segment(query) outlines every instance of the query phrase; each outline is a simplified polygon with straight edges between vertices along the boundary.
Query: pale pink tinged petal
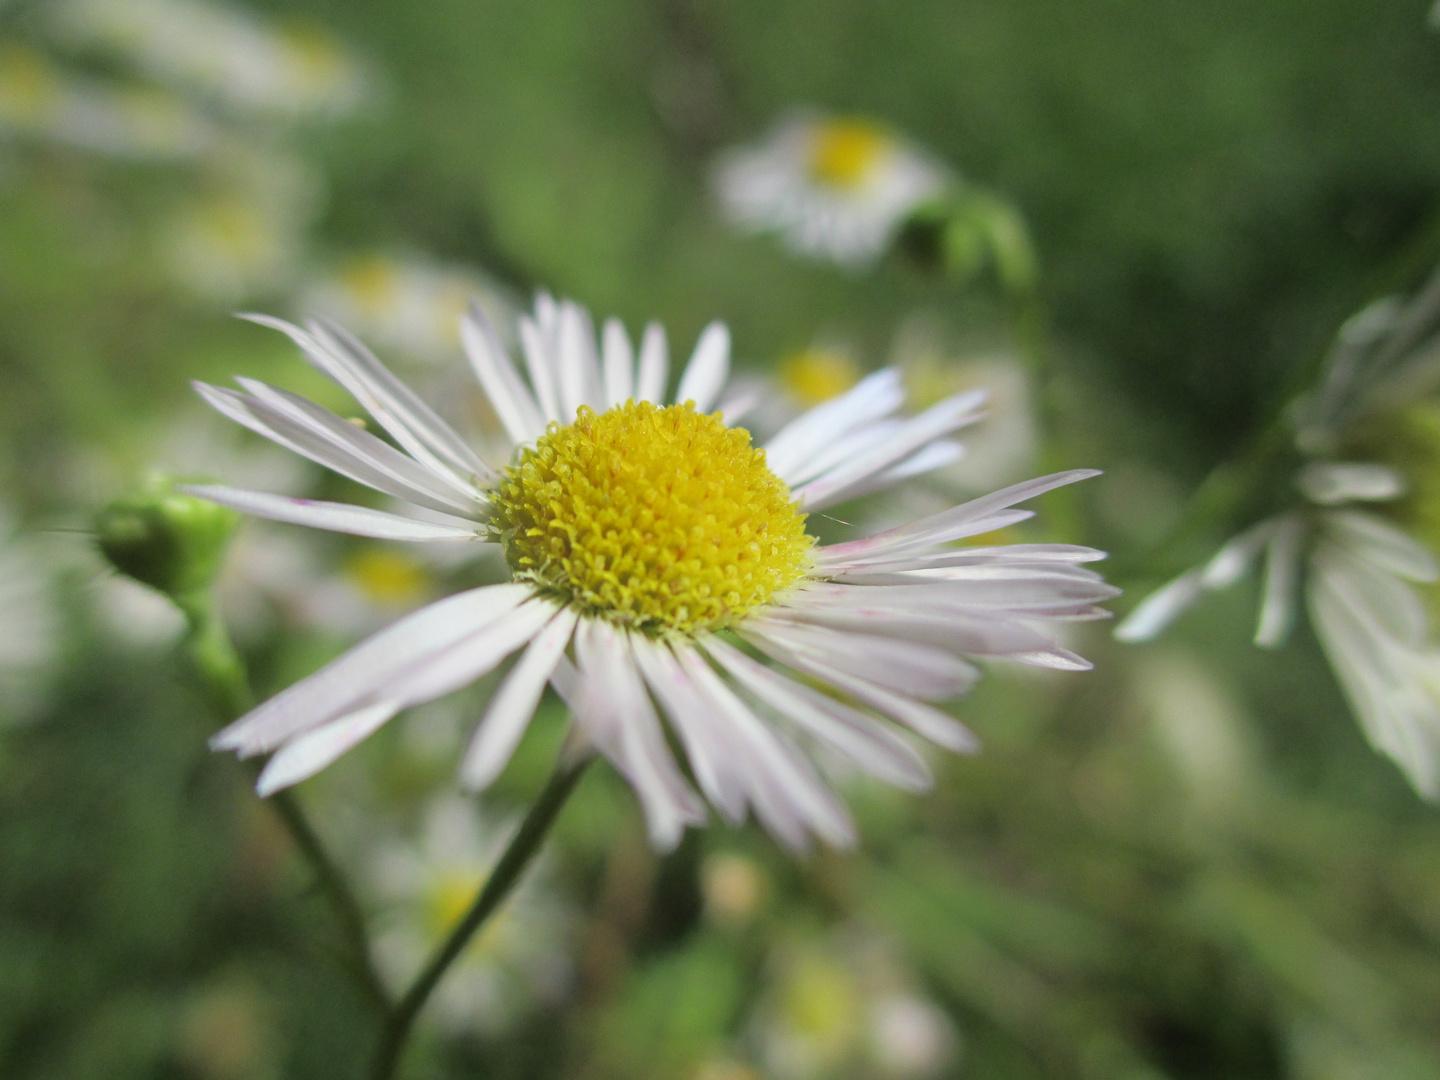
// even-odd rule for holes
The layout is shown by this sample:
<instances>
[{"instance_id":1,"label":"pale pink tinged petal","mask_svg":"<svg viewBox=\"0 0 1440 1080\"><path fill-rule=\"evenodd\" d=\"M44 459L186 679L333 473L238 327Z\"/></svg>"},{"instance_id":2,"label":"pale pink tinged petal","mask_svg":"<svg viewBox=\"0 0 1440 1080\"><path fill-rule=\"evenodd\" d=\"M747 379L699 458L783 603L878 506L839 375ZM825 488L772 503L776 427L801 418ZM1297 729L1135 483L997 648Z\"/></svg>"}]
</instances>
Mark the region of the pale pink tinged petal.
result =
<instances>
[{"instance_id":1,"label":"pale pink tinged petal","mask_svg":"<svg viewBox=\"0 0 1440 1080\"><path fill-rule=\"evenodd\" d=\"M1299 517L1291 517L1282 521L1277 527L1267 546L1264 584L1260 614L1254 641L1257 646L1271 648L1279 646L1288 636L1294 622L1300 573L1300 548L1306 525Z\"/></svg>"},{"instance_id":2,"label":"pale pink tinged petal","mask_svg":"<svg viewBox=\"0 0 1440 1080\"><path fill-rule=\"evenodd\" d=\"M961 459L965 452L963 445L952 440L942 440L930 444L899 464L877 476L877 488L890 485L899 481L944 467Z\"/></svg>"},{"instance_id":3,"label":"pale pink tinged petal","mask_svg":"<svg viewBox=\"0 0 1440 1080\"><path fill-rule=\"evenodd\" d=\"M1394 524L1367 512L1349 510L1327 512L1323 520L1330 534L1363 557L1399 576L1421 582L1437 581L1437 563L1430 551Z\"/></svg>"},{"instance_id":4,"label":"pale pink tinged petal","mask_svg":"<svg viewBox=\"0 0 1440 1080\"><path fill-rule=\"evenodd\" d=\"M1003 519L1006 508L1066 485L1099 475L1099 470L1080 469L1063 472L1019 483L920 520L859 540L826 548L829 557L860 557L922 545L938 544L976 534L971 528L976 523Z\"/></svg>"},{"instance_id":5,"label":"pale pink tinged petal","mask_svg":"<svg viewBox=\"0 0 1440 1080\"><path fill-rule=\"evenodd\" d=\"M351 711L380 694L401 674L444 652L521 604L534 592L527 584L512 583L479 588L450 596L406 616L362 642L325 667L276 695L218 733L209 743L214 750L236 750L243 758L268 751L304 731Z\"/></svg>"},{"instance_id":6,"label":"pale pink tinged petal","mask_svg":"<svg viewBox=\"0 0 1440 1080\"><path fill-rule=\"evenodd\" d=\"M977 546L939 551L849 556L832 554L833 547L821 547L815 554L815 563L828 574L854 570L905 571L977 564L1009 564L1034 565L1079 563L1103 560L1107 557L1105 552L1092 548L1061 544L1017 544L998 546Z\"/></svg>"},{"instance_id":7,"label":"pale pink tinged petal","mask_svg":"<svg viewBox=\"0 0 1440 1080\"><path fill-rule=\"evenodd\" d=\"M238 378L237 382L253 396L237 398L236 405L247 410L259 423L283 438L290 447L323 466L387 494L444 513L476 514L484 500L480 490L471 483L457 483L451 474L436 474L374 436L307 400L252 379Z\"/></svg>"},{"instance_id":8,"label":"pale pink tinged petal","mask_svg":"<svg viewBox=\"0 0 1440 1080\"><path fill-rule=\"evenodd\" d=\"M772 656L793 667L798 656L837 667L895 690L928 699L950 699L970 690L979 675L974 666L943 650L888 638L762 617L747 619L741 631Z\"/></svg>"},{"instance_id":9,"label":"pale pink tinged petal","mask_svg":"<svg viewBox=\"0 0 1440 1080\"><path fill-rule=\"evenodd\" d=\"M1242 532L1227 542L1205 566L1202 572L1202 583L1206 589L1216 590L1225 588L1240 580L1253 566L1259 554L1271 540L1279 524L1278 519L1270 519Z\"/></svg>"},{"instance_id":10,"label":"pale pink tinged petal","mask_svg":"<svg viewBox=\"0 0 1440 1080\"><path fill-rule=\"evenodd\" d=\"M516 323L529 378L545 423L554 422L566 423L574 417L563 417L558 392L558 375L540 328L530 318L522 316Z\"/></svg>"},{"instance_id":11,"label":"pale pink tinged petal","mask_svg":"<svg viewBox=\"0 0 1440 1080\"><path fill-rule=\"evenodd\" d=\"M660 851L674 848L687 824L701 824L705 819L705 808L678 770L666 744L654 708L640 678L628 646L615 629L600 619L581 619L575 634L575 649L581 677L577 718L595 745L610 760L632 786L644 807L651 843Z\"/></svg>"},{"instance_id":12,"label":"pale pink tinged petal","mask_svg":"<svg viewBox=\"0 0 1440 1080\"><path fill-rule=\"evenodd\" d=\"M990 611L999 610L1040 617L1049 612L1089 606L1118 595L1119 589L1093 576L1046 571L1025 571L1009 567L1003 572L992 567L986 576L976 572L977 568L952 568L948 570L907 573L846 574L843 584L855 588L886 588L889 599L921 609Z\"/></svg>"},{"instance_id":13,"label":"pale pink tinged petal","mask_svg":"<svg viewBox=\"0 0 1440 1080\"><path fill-rule=\"evenodd\" d=\"M470 684L493 669L506 657L528 643L538 631L555 613L555 605L549 600L533 598L512 611L506 612L439 655L433 656L398 675L383 691L385 696L401 701L403 708L421 704L449 694Z\"/></svg>"},{"instance_id":14,"label":"pale pink tinged petal","mask_svg":"<svg viewBox=\"0 0 1440 1080\"><path fill-rule=\"evenodd\" d=\"M796 666L802 671L831 685L908 727L917 734L942 747L958 753L976 753L979 749L979 742L976 736L957 719L932 706L887 689L857 675L806 657Z\"/></svg>"},{"instance_id":15,"label":"pale pink tinged petal","mask_svg":"<svg viewBox=\"0 0 1440 1080\"><path fill-rule=\"evenodd\" d=\"M578 617L569 607L561 609L533 639L521 659L509 673L491 701L472 738L461 765L460 775L463 785L474 792L490 786L504 769L529 724L546 686L568 645Z\"/></svg>"},{"instance_id":16,"label":"pale pink tinged petal","mask_svg":"<svg viewBox=\"0 0 1440 1080\"><path fill-rule=\"evenodd\" d=\"M668 347L665 331L660 324L653 322L647 325L643 335L639 355L635 399L659 405L665 404L665 393L669 374Z\"/></svg>"},{"instance_id":17,"label":"pale pink tinged petal","mask_svg":"<svg viewBox=\"0 0 1440 1080\"><path fill-rule=\"evenodd\" d=\"M900 430L881 444L841 465L796 490L796 497L806 508L817 509L847 498L851 490L873 476L904 460L925 446L981 418L981 410L987 396L984 391L977 390L956 395L941 402L905 422Z\"/></svg>"},{"instance_id":18,"label":"pale pink tinged petal","mask_svg":"<svg viewBox=\"0 0 1440 1080\"><path fill-rule=\"evenodd\" d=\"M585 406L601 411L605 409L598 358L596 354L594 328L588 313L578 305L568 300L560 304L558 331L558 360L560 400L567 418L573 418L580 407Z\"/></svg>"},{"instance_id":19,"label":"pale pink tinged petal","mask_svg":"<svg viewBox=\"0 0 1440 1080\"><path fill-rule=\"evenodd\" d=\"M855 842L855 827L843 803L826 786L803 755L770 729L724 684L694 647L676 650L677 658L699 693L721 714L722 722L728 722L745 744L747 760L754 771L751 798L758 817L771 831L783 837L793 836L792 822L797 818L820 838L835 847L848 847ZM803 846L804 838L802 834L791 846Z\"/></svg>"},{"instance_id":20,"label":"pale pink tinged petal","mask_svg":"<svg viewBox=\"0 0 1440 1080\"><path fill-rule=\"evenodd\" d=\"M543 434L546 425L535 399L515 369L505 348L488 319L477 305L472 304L469 313L461 322L462 345L473 370L512 442L518 445L533 441Z\"/></svg>"},{"instance_id":21,"label":"pale pink tinged petal","mask_svg":"<svg viewBox=\"0 0 1440 1080\"><path fill-rule=\"evenodd\" d=\"M487 482L496 475L453 430L449 425L379 361L364 345L342 328L325 320L314 320L307 324L313 339L341 362L340 368L352 375L352 384L342 383L413 457L440 473L454 469L461 480L476 477Z\"/></svg>"},{"instance_id":22,"label":"pale pink tinged petal","mask_svg":"<svg viewBox=\"0 0 1440 1080\"><path fill-rule=\"evenodd\" d=\"M622 405L635 396L635 362L631 342L620 320L612 317L604 323L602 344L603 360L603 377L607 406L612 407Z\"/></svg>"},{"instance_id":23,"label":"pale pink tinged petal","mask_svg":"<svg viewBox=\"0 0 1440 1080\"><path fill-rule=\"evenodd\" d=\"M766 444L767 461L774 472L788 483L792 483L791 477L817 454L827 449L835 440L891 414L904 403L904 392L897 369L887 368L871 374L841 396L814 407L787 425Z\"/></svg>"},{"instance_id":24,"label":"pale pink tinged petal","mask_svg":"<svg viewBox=\"0 0 1440 1080\"><path fill-rule=\"evenodd\" d=\"M706 326L699 338L681 379L676 395L677 404L693 400L697 413L708 413L716 401L729 373L731 343L729 330L723 322L715 321Z\"/></svg>"},{"instance_id":25,"label":"pale pink tinged petal","mask_svg":"<svg viewBox=\"0 0 1440 1080\"><path fill-rule=\"evenodd\" d=\"M786 677L747 656L743 652L712 636L703 642L704 649L748 692L815 738L825 743L865 772L894 785L911 790L927 790L933 780L928 767L914 748L889 728L868 715Z\"/></svg>"},{"instance_id":26,"label":"pale pink tinged petal","mask_svg":"<svg viewBox=\"0 0 1440 1080\"><path fill-rule=\"evenodd\" d=\"M569 659L562 655L550 677L550 684L572 713L576 712L579 699L579 673Z\"/></svg>"},{"instance_id":27,"label":"pale pink tinged petal","mask_svg":"<svg viewBox=\"0 0 1440 1080\"><path fill-rule=\"evenodd\" d=\"M483 540L475 523L456 518L448 519L455 524L422 521L367 508L337 503L282 496L212 485L177 485L178 491L234 508L248 514L293 524L385 540L431 542L478 542Z\"/></svg>"},{"instance_id":28,"label":"pale pink tinged petal","mask_svg":"<svg viewBox=\"0 0 1440 1080\"><path fill-rule=\"evenodd\" d=\"M288 742L269 760L258 778L256 789L260 797L266 797L316 774L373 733L400 710L394 702L382 701L331 721Z\"/></svg>"},{"instance_id":29,"label":"pale pink tinged petal","mask_svg":"<svg viewBox=\"0 0 1440 1080\"><path fill-rule=\"evenodd\" d=\"M736 742L736 737L723 715L717 715L698 694L669 649L636 635L632 640L632 647L643 677L664 710L683 745L693 773L703 793L732 825L743 821L747 805L747 782L743 770L745 765Z\"/></svg>"},{"instance_id":30,"label":"pale pink tinged petal","mask_svg":"<svg viewBox=\"0 0 1440 1080\"><path fill-rule=\"evenodd\" d=\"M1117 640L1128 643L1140 643L1154 639L1195 602L1204 590L1202 569L1194 569L1174 579L1152 593L1118 624L1113 635Z\"/></svg>"}]
</instances>

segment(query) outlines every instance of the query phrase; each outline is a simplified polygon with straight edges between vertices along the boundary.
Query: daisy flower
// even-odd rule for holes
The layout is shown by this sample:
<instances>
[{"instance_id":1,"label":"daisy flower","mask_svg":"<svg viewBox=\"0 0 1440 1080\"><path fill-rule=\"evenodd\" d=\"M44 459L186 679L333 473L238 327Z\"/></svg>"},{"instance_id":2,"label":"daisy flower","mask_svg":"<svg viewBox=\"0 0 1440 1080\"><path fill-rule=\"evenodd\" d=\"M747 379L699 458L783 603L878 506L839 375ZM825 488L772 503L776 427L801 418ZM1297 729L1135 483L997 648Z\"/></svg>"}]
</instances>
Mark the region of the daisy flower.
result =
<instances>
[{"instance_id":1,"label":"daisy flower","mask_svg":"<svg viewBox=\"0 0 1440 1080\"><path fill-rule=\"evenodd\" d=\"M1440 573L1430 552L1391 522L1361 507L1365 504L1398 498L1405 490L1401 477L1386 466L1351 462L1312 462L1299 474L1298 485L1307 505L1262 520L1226 543L1207 564L1188 571L1149 596L1116 628L1116 638L1130 642L1150 641L1207 592L1235 584L1263 558L1265 575L1254 643L1270 649L1285 643L1294 624L1302 591L1313 626L1333 670L1370 743L1399 766L1416 789L1428 799L1440 798L1440 649L1432 639L1423 603L1410 583L1435 582Z\"/></svg>"},{"instance_id":2,"label":"daisy flower","mask_svg":"<svg viewBox=\"0 0 1440 1080\"><path fill-rule=\"evenodd\" d=\"M947 169L879 123L860 118L800 114L781 121L759 145L731 150L718 161L714 183L726 213L733 222L745 229L778 231L792 250L859 269L879 259L907 216L922 204L938 196L953 180Z\"/></svg>"},{"instance_id":3,"label":"daisy flower","mask_svg":"<svg viewBox=\"0 0 1440 1080\"><path fill-rule=\"evenodd\" d=\"M1436 581L1440 571L1431 552L1395 524L1364 506L1394 500L1407 493L1404 477L1384 464L1343 460L1342 453L1360 433L1431 392L1440 381L1440 358L1432 335L1440 303L1440 271L1411 299L1386 298L1364 308L1342 326L1314 388L1286 410L1297 451L1310 459L1295 476L1300 503L1264 518L1227 542L1206 565L1191 569L1150 595L1115 630L1119 640L1149 641L1207 592L1236 583L1264 556L1264 581L1255 644L1272 649L1285 641L1294 623L1302 591L1313 627L1333 671L1372 746L1395 762L1422 797L1440 800L1440 644L1432 636L1423 604L1412 585Z\"/></svg>"},{"instance_id":4,"label":"daisy flower","mask_svg":"<svg viewBox=\"0 0 1440 1080\"><path fill-rule=\"evenodd\" d=\"M964 693L979 675L969 656L1073 670L1091 666L1040 629L1045 622L1103 616L1096 604L1117 592L1084 565L1103 553L1070 545L950 546L1031 517L1018 503L1094 473L1074 471L1029 481L877 535L823 547L806 530L806 514L945 464L960 452L947 436L978 418L983 394L960 394L904 419L899 374L885 369L788 424L760 450L735 423L746 403L725 396L730 336L719 322L704 329L670 398L666 335L652 323L636 350L618 320L608 320L598 338L584 309L543 296L519 325L524 377L477 308L464 322L461 335L476 375L516 448L507 466L491 467L360 344L336 326L251 317L290 335L311 363L343 385L395 441L393 445L292 394L247 378L238 391L198 385L207 402L238 423L414 508L399 512L212 486L190 487L192 493L263 517L387 540L500 545L513 580L454 594L407 616L220 732L213 746L248 756L273 752L258 785L263 795L294 784L328 765L403 709L456 691L520 651L483 715L459 767L466 787L482 790L504 769L549 682L571 707L578 737L610 760L636 790L654 846L667 849L708 816L702 794L730 822L750 812L788 847L852 842L852 820L801 746L813 743L883 780L918 791L932 782L926 759L882 716L952 751L973 749L973 736L930 702ZM693 785L672 756L661 713L688 761Z\"/></svg>"}]
</instances>

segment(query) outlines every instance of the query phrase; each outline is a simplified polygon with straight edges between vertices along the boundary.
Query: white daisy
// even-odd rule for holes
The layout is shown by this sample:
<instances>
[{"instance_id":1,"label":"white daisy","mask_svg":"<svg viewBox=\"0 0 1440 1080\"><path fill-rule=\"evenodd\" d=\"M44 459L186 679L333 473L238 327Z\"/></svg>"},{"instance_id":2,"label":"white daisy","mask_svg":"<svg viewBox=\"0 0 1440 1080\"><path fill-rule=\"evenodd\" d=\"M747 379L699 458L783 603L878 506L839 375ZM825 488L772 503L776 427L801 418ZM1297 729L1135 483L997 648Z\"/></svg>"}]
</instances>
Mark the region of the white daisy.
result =
<instances>
[{"instance_id":1,"label":"white daisy","mask_svg":"<svg viewBox=\"0 0 1440 1080\"><path fill-rule=\"evenodd\" d=\"M1206 565L1188 571L1152 594L1116 628L1117 638L1135 643L1153 638L1208 591L1235 584L1264 556L1264 578L1255 644L1272 649L1284 643L1293 625L1302 587L1313 626L1332 667L1371 744L1398 764L1418 791L1430 799L1440 798L1440 646L1432 639L1423 604L1408 582L1435 582L1437 562L1426 549L1391 522L1355 504L1394 499L1403 493L1403 480L1389 468L1367 463L1313 462L1302 471L1297 482L1307 506L1267 518L1230 540Z\"/></svg>"},{"instance_id":2,"label":"white daisy","mask_svg":"<svg viewBox=\"0 0 1440 1080\"><path fill-rule=\"evenodd\" d=\"M473 805L452 795L440 798L426 810L419 837L404 836L375 845L371 836L366 845L372 851L371 884L381 905L375 955L383 973L401 990L462 917L502 851L510 830L478 817ZM543 875L528 877L515 901L470 944L448 973L433 1002L435 1019L448 1030L494 1035L512 1024L526 1007L559 1001L571 989L574 974L565 946L575 918L562 899L547 887Z\"/></svg>"},{"instance_id":3,"label":"white daisy","mask_svg":"<svg viewBox=\"0 0 1440 1080\"><path fill-rule=\"evenodd\" d=\"M714 183L727 215L738 225L752 230L778 230L792 250L858 268L878 260L907 216L954 181L947 169L882 125L860 118L799 114L780 122L760 145L729 150L717 164Z\"/></svg>"},{"instance_id":4,"label":"white daisy","mask_svg":"<svg viewBox=\"0 0 1440 1080\"><path fill-rule=\"evenodd\" d=\"M1080 470L1033 480L866 539L819 548L805 531L805 514L944 464L956 453L946 436L978 418L982 393L958 394L909 419L895 416L904 398L896 371L884 370L790 423L760 451L734 422L744 403L721 398L729 368L729 334L718 322L703 331L672 398L667 398L668 351L663 329L650 325L637 352L618 320L607 321L599 343L584 309L543 296L518 326L528 379L522 377L478 311L462 327L470 362L517 450L503 471L487 464L359 343L334 326L253 318L288 333L314 365L352 392L399 448L290 393L244 378L239 392L201 385L198 391L219 411L273 440L415 508L403 513L219 487L190 487L196 495L273 519L384 539L501 545L514 580L452 595L400 620L219 733L213 745L246 756L274 752L258 784L263 795L295 783L325 767L400 711L459 689L524 649L488 705L460 766L467 787L484 789L506 765L549 681L575 713L578 736L606 756L636 789L655 846L673 847L686 826L704 822L707 808L672 757L659 715L665 713L700 790L728 821L739 822L749 810L785 844L801 849L813 835L837 846L853 840L851 818L796 741L812 740L883 780L919 791L932 781L925 759L877 713L953 750L970 750L975 740L960 723L928 703L965 692L979 674L962 654L1078 671L1091 666L1037 627L1043 622L1103 616L1095 604L1117 592L1081 564L1103 557L1093 549L1056 544L955 548L951 544L1031 517L1016 504L1094 473ZM795 671L788 675L752 657L750 648ZM816 679L854 703L811 687Z\"/></svg>"}]
</instances>

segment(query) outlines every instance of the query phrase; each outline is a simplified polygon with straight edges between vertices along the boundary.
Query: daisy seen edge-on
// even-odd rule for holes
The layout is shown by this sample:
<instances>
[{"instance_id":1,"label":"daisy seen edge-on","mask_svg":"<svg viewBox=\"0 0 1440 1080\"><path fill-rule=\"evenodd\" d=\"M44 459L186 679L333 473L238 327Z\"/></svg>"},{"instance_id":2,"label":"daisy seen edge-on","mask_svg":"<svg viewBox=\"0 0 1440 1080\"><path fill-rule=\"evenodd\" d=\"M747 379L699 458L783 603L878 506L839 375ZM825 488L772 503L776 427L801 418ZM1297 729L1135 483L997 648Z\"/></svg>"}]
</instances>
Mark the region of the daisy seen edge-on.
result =
<instances>
[{"instance_id":1,"label":"daisy seen edge-on","mask_svg":"<svg viewBox=\"0 0 1440 1080\"><path fill-rule=\"evenodd\" d=\"M335 326L252 317L291 336L310 362L353 394L396 446L293 394L242 377L238 392L197 383L200 394L227 417L352 479L426 510L419 516L213 486L191 486L191 493L267 518L389 540L500 543L514 580L450 595L396 622L222 730L211 745L246 756L273 753L258 782L262 796L298 782L327 766L402 710L462 688L520 651L486 708L459 767L466 788L481 790L503 771L549 682L568 703L580 736L615 766L638 794L653 845L667 849L708 816L703 796L731 823L750 812L786 846L802 850L813 836L837 847L854 841L850 816L799 744L810 739L881 780L916 791L932 782L926 761L889 721L956 752L974 748L973 735L931 703L966 692L979 675L967 657L999 658L1072 671L1091 666L1038 628L1045 622L1105 617L1096 605L1117 592L1085 565L1104 553L1063 543L956 547L951 542L997 530L1033 516L1016 504L1095 473L1081 469L1028 481L872 537L821 547L805 530L805 514L945 464L961 452L948 435L978 419L983 393L958 394L906 419L898 374L887 368L791 422L759 450L734 423L745 403L721 400L729 368L729 332L718 322L705 328L667 406L668 352L663 329L652 323L636 351L618 320L608 320L598 338L583 308L542 295L519 327L525 379L478 311L465 319L462 338L472 367L516 449L508 468L493 469L359 343ZM676 764L662 727L662 712L688 761L694 786Z\"/></svg>"}]
</instances>

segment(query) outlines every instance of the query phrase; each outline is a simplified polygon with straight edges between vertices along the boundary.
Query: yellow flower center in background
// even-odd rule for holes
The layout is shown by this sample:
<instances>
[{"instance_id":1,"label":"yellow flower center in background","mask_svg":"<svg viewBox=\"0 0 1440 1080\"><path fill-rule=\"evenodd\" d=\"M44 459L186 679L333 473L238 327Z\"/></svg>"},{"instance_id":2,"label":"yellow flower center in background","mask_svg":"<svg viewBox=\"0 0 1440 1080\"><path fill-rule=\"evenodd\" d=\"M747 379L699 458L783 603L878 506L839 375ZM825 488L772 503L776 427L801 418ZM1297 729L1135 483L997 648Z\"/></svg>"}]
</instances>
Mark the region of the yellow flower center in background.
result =
<instances>
[{"instance_id":1,"label":"yellow flower center in background","mask_svg":"<svg viewBox=\"0 0 1440 1080\"><path fill-rule=\"evenodd\" d=\"M384 549L366 548L357 552L346 562L345 573L369 599L382 604L400 605L420 601L427 594L430 584L430 575L425 567L404 553Z\"/></svg>"},{"instance_id":2,"label":"yellow flower center in background","mask_svg":"<svg viewBox=\"0 0 1440 1080\"><path fill-rule=\"evenodd\" d=\"M812 406L829 400L850 389L859 380L859 368L854 359L842 353L823 349L811 348L792 354L783 361L779 374L782 385L801 405Z\"/></svg>"},{"instance_id":3,"label":"yellow flower center in background","mask_svg":"<svg viewBox=\"0 0 1440 1080\"><path fill-rule=\"evenodd\" d=\"M880 127L870 122L856 119L842 119L819 125L811 142L809 166L813 179L823 184L848 191L861 187L869 180L875 168L893 150L893 139Z\"/></svg>"},{"instance_id":4,"label":"yellow flower center in background","mask_svg":"<svg viewBox=\"0 0 1440 1080\"><path fill-rule=\"evenodd\" d=\"M587 613L654 634L699 632L727 626L803 577L812 541L787 486L767 468L764 452L751 446L749 432L725 427L718 415L697 414L692 403L667 407L632 401L600 414L582 406L574 423L564 427L555 424L510 467L494 495L493 525L515 574Z\"/></svg>"}]
</instances>

